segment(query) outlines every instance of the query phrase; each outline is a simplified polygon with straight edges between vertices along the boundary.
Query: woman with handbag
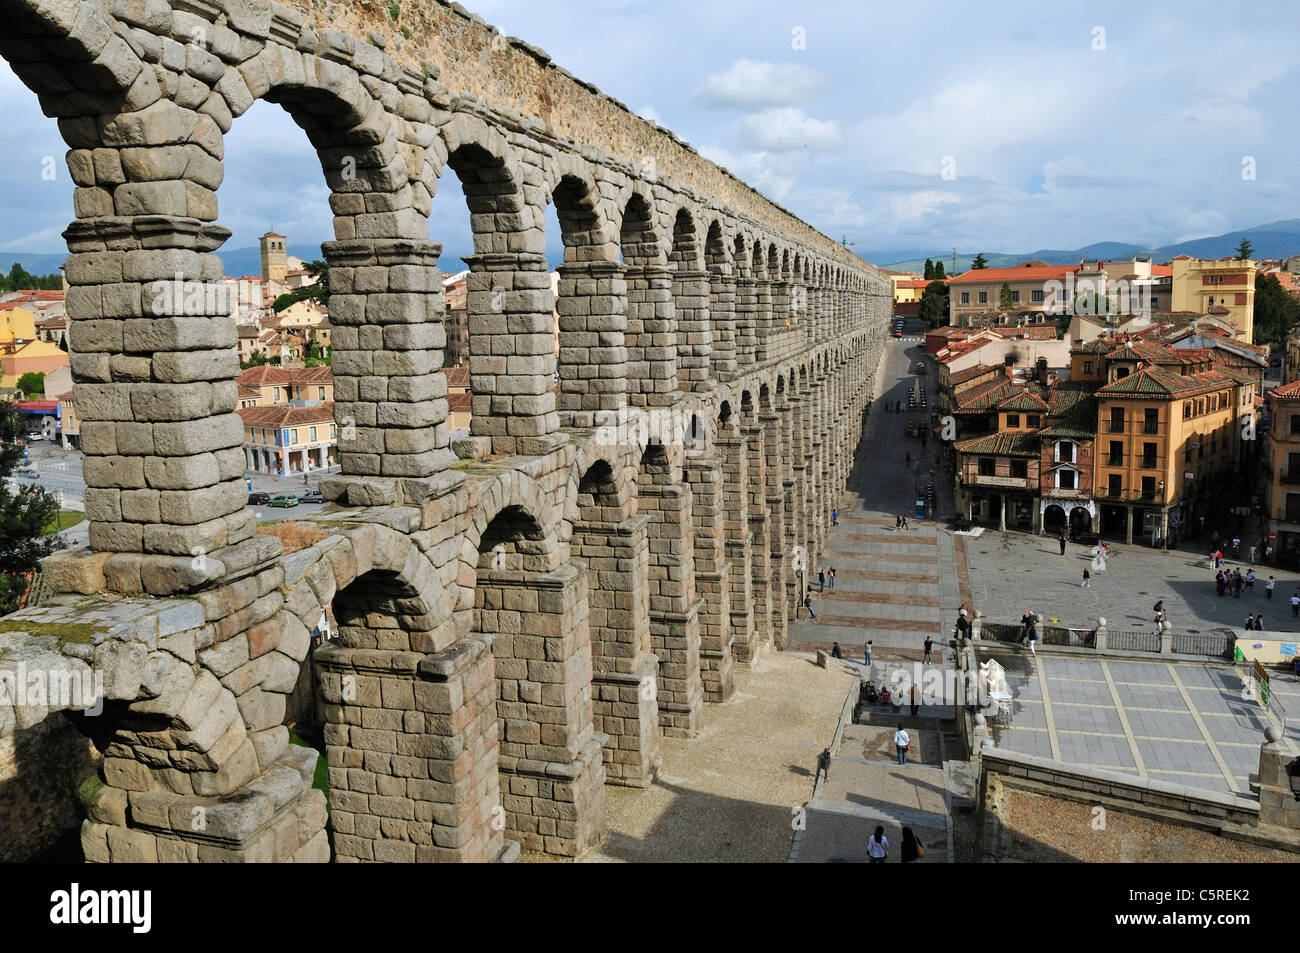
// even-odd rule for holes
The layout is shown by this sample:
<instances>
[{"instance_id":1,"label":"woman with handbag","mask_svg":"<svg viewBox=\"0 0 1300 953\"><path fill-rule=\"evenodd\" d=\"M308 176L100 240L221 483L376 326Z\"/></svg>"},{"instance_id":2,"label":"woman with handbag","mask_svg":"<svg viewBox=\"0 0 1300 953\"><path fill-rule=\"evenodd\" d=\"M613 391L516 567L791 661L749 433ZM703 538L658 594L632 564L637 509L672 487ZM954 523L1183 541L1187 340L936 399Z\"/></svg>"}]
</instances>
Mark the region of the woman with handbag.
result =
<instances>
[{"instance_id":1,"label":"woman with handbag","mask_svg":"<svg viewBox=\"0 0 1300 953\"><path fill-rule=\"evenodd\" d=\"M905 765L907 752L910 750L910 739L901 722L898 729L894 736L894 743L896 747L899 765Z\"/></svg>"},{"instance_id":2,"label":"woman with handbag","mask_svg":"<svg viewBox=\"0 0 1300 953\"><path fill-rule=\"evenodd\" d=\"M910 827L902 827L901 863L914 862L924 857L925 852L923 846L915 836Z\"/></svg>"},{"instance_id":3,"label":"woman with handbag","mask_svg":"<svg viewBox=\"0 0 1300 953\"><path fill-rule=\"evenodd\" d=\"M869 838L868 845L869 858L871 863L885 863L888 845L888 840L884 833L883 826L878 825L873 836Z\"/></svg>"}]
</instances>

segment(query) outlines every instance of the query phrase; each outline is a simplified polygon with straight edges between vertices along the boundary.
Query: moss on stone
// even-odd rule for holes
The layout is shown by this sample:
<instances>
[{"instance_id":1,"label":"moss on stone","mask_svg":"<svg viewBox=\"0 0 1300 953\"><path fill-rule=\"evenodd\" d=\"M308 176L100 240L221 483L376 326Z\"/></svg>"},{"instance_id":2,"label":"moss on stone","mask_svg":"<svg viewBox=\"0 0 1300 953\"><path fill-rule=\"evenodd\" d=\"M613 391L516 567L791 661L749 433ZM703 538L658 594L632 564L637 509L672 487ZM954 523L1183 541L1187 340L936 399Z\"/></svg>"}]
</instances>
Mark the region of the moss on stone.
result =
<instances>
[{"instance_id":1,"label":"moss on stone","mask_svg":"<svg viewBox=\"0 0 1300 953\"><path fill-rule=\"evenodd\" d=\"M80 802L86 806L93 804L98 798L100 793L106 785L97 773L89 777L79 787L77 792Z\"/></svg>"},{"instance_id":2,"label":"moss on stone","mask_svg":"<svg viewBox=\"0 0 1300 953\"><path fill-rule=\"evenodd\" d=\"M11 632L25 632L34 638L52 636L65 643L92 644L94 635L102 631L100 627L86 623L58 622L42 622L34 620L10 620L0 620L0 634Z\"/></svg>"}]
</instances>

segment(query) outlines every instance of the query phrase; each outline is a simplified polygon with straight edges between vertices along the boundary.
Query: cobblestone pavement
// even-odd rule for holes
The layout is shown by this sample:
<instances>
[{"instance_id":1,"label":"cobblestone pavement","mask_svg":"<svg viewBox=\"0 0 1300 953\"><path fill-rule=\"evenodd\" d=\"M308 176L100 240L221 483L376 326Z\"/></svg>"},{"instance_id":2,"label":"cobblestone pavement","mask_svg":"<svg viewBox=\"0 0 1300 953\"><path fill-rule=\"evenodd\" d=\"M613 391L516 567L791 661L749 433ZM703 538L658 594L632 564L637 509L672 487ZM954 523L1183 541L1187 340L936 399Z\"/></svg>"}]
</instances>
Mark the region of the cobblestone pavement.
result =
<instances>
[{"instance_id":1,"label":"cobblestone pavement","mask_svg":"<svg viewBox=\"0 0 1300 953\"><path fill-rule=\"evenodd\" d=\"M1017 622L1027 607L1042 614L1045 620L1058 619L1064 625L1091 629L1099 616L1106 618L1110 630L1154 630L1152 606L1162 598L1174 632L1207 632L1228 628L1243 628L1247 614L1264 613L1264 631L1300 632L1300 617L1292 617L1289 601L1291 594L1300 590L1300 574L1256 565L1257 580L1253 591L1244 590L1239 598L1217 596L1208 556L1186 550L1164 552L1137 545L1107 542L1111 553L1103 571L1093 571L1090 588L1081 588L1082 569L1092 566L1096 548L1069 543L1063 557L1056 539L1023 533L986 531L977 538L966 538L966 551L973 603L990 621ZM1267 598L1265 584L1271 572L1278 582L1273 598ZM1250 563L1224 560L1229 569L1240 567L1244 576Z\"/></svg>"},{"instance_id":2,"label":"cobblestone pavement","mask_svg":"<svg viewBox=\"0 0 1300 953\"><path fill-rule=\"evenodd\" d=\"M790 628L793 644L803 648L828 648L838 640L848 657L861 658L866 640L873 640L875 651L887 657L919 658L927 634L937 642L935 660L941 659L961 601L960 547L964 544L932 520L912 516L918 489L935 482L939 490L938 513L952 512L950 492L932 470L937 441L930 441L924 451L920 439L904 436L907 421L929 419L919 409L911 414L885 411L900 400L906 409L908 391L923 379L933 403L934 375L917 375L914 370L922 349L913 339L894 340L887 349L877 376L877 391L855 469L840 505L839 526L831 529L820 565L837 571L835 587L819 593L817 581L813 579L813 620L801 611L801 619ZM910 529L903 533L894 530L897 515L908 514ZM923 454L931 466L921 464Z\"/></svg>"},{"instance_id":3,"label":"cobblestone pavement","mask_svg":"<svg viewBox=\"0 0 1300 953\"><path fill-rule=\"evenodd\" d=\"M819 755L831 742L853 678L846 667L819 668L809 654L786 652L763 656L754 670L736 669L737 692L725 703L706 706L703 732L692 740L665 738L660 742L663 760L657 782L646 790L606 787L606 833L599 846L582 859L587 862L787 862L793 837L795 813L812 796ZM550 859L525 854L524 860Z\"/></svg>"},{"instance_id":4,"label":"cobblestone pavement","mask_svg":"<svg viewBox=\"0 0 1300 953\"><path fill-rule=\"evenodd\" d=\"M1008 724L993 723L996 747L1057 760L1130 772L1139 776L1209 790L1248 794L1251 775L1256 774L1268 716L1255 701L1242 698L1242 682L1231 665L1074 658L1024 655L1012 648L994 654L1006 671L1008 686L1015 698ZM1274 674L1270 684L1275 697L1292 714L1286 732L1294 743L1300 743L1300 687L1292 674Z\"/></svg>"}]
</instances>

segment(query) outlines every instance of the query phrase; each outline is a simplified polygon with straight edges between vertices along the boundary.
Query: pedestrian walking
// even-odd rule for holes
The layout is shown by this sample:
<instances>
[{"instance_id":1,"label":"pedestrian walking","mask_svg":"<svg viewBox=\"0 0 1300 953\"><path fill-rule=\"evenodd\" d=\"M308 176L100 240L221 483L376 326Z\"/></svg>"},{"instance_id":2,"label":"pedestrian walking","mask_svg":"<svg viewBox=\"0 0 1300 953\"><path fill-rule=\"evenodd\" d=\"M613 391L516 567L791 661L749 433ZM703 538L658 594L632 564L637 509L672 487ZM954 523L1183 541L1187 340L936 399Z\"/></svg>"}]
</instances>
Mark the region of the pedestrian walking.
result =
<instances>
[{"instance_id":1,"label":"pedestrian walking","mask_svg":"<svg viewBox=\"0 0 1300 953\"><path fill-rule=\"evenodd\" d=\"M899 514L896 518L896 524L895 528L896 532L901 530L902 524L902 518Z\"/></svg>"},{"instance_id":2,"label":"pedestrian walking","mask_svg":"<svg viewBox=\"0 0 1300 953\"><path fill-rule=\"evenodd\" d=\"M1290 600L1293 617L1300 616L1300 592L1295 592Z\"/></svg>"},{"instance_id":3,"label":"pedestrian walking","mask_svg":"<svg viewBox=\"0 0 1300 953\"><path fill-rule=\"evenodd\" d=\"M1239 559L1240 553L1240 540L1237 536L1232 539L1232 551L1234 559Z\"/></svg>"},{"instance_id":4,"label":"pedestrian walking","mask_svg":"<svg viewBox=\"0 0 1300 953\"><path fill-rule=\"evenodd\" d=\"M1090 573L1089 568L1085 566L1083 569L1083 573L1081 585L1081 588L1090 588Z\"/></svg>"},{"instance_id":5,"label":"pedestrian walking","mask_svg":"<svg viewBox=\"0 0 1300 953\"><path fill-rule=\"evenodd\" d=\"M1255 623L1255 631L1264 631L1263 618L1262 613L1256 614Z\"/></svg>"},{"instance_id":6,"label":"pedestrian walking","mask_svg":"<svg viewBox=\"0 0 1300 953\"><path fill-rule=\"evenodd\" d=\"M925 851L923 845L915 836L911 828L904 826L902 830L902 842L900 850L900 858L902 863L914 862L924 857Z\"/></svg>"},{"instance_id":7,"label":"pedestrian walking","mask_svg":"<svg viewBox=\"0 0 1300 953\"><path fill-rule=\"evenodd\" d=\"M872 658L873 644L872 640L867 640L864 650L864 664L869 668L872 664Z\"/></svg>"},{"instance_id":8,"label":"pedestrian walking","mask_svg":"<svg viewBox=\"0 0 1300 953\"><path fill-rule=\"evenodd\" d=\"M884 863L886 859L888 846L888 840L884 833L884 826L878 825L868 842L868 855L871 863Z\"/></svg>"},{"instance_id":9,"label":"pedestrian walking","mask_svg":"<svg viewBox=\"0 0 1300 953\"><path fill-rule=\"evenodd\" d=\"M832 644L831 657L837 659L842 659L843 657L839 643L837 641Z\"/></svg>"},{"instance_id":10,"label":"pedestrian walking","mask_svg":"<svg viewBox=\"0 0 1300 953\"><path fill-rule=\"evenodd\" d=\"M1249 547L1249 561L1252 565L1255 563L1257 554L1257 548L1254 544Z\"/></svg>"},{"instance_id":11,"label":"pedestrian walking","mask_svg":"<svg viewBox=\"0 0 1300 953\"><path fill-rule=\"evenodd\" d=\"M832 566L829 570L828 576L829 584L829 588L833 591L835 588L836 568Z\"/></svg>"},{"instance_id":12,"label":"pedestrian walking","mask_svg":"<svg viewBox=\"0 0 1300 953\"><path fill-rule=\"evenodd\" d=\"M1064 533L1062 533L1059 538L1059 546L1061 555L1065 555L1066 551L1066 539Z\"/></svg>"},{"instance_id":13,"label":"pedestrian walking","mask_svg":"<svg viewBox=\"0 0 1300 953\"><path fill-rule=\"evenodd\" d=\"M1245 586L1247 590L1253 593L1253 589L1256 579L1256 575L1252 567L1247 573L1245 579Z\"/></svg>"},{"instance_id":14,"label":"pedestrian walking","mask_svg":"<svg viewBox=\"0 0 1300 953\"><path fill-rule=\"evenodd\" d=\"M811 605L811 590L809 588L805 595L804 602L804 607L807 611L811 619L815 619L816 617Z\"/></svg>"},{"instance_id":15,"label":"pedestrian walking","mask_svg":"<svg viewBox=\"0 0 1300 953\"><path fill-rule=\"evenodd\" d=\"M905 513L901 518L901 526L904 531L910 530L909 529L908 519Z\"/></svg>"},{"instance_id":16,"label":"pedestrian walking","mask_svg":"<svg viewBox=\"0 0 1300 953\"><path fill-rule=\"evenodd\" d=\"M1265 586L1267 599L1271 599L1276 585L1276 581L1272 575L1270 575Z\"/></svg>"},{"instance_id":17,"label":"pedestrian walking","mask_svg":"<svg viewBox=\"0 0 1300 953\"><path fill-rule=\"evenodd\" d=\"M1153 607L1153 611L1155 614L1154 622L1161 627L1166 620L1166 610L1162 599L1156 602Z\"/></svg>"},{"instance_id":18,"label":"pedestrian walking","mask_svg":"<svg viewBox=\"0 0 1300 953\"><path fill-rule=\"evenodd\" d=\"M1245 628L1248 631L1253 631L1255 626L1255 618L1254 614L1248 614L1246 619Z\"/></svg>"},{"instance_id":19,"label":"pedestrian walking","mask_svg":"<svg viewBox=\"0 0 1300 953\"><path fill-rule=\"evenodd\" d=\"M833 508L832 513L832 525L836 527L838 526L838 512L837 508Z\"/></svg>"},{"instance_id":20,"label":"pedestrian walking","mask_svg":"<svg viewBox=\"0 0 1300 953\"><path fill-rule=\"evenodd\" d=\"M923 657L923 664L928 664L932 663L932 652L934 644L932 637L928 636L923 644L923 648L924 652Z\"/></svg>"},{"instance_id":21,"label":"pedestrian walking","mask_svg":"<svg viewBox=\"0 0 1300 953\"><path fill-rule=\"evenodd\" d=\"M819 592L825 592L825 584L826 576L824 570L819 570L818 576L819 584Z\"/></svg>"},{"instance_id":22,"label":"pedestrian walking","mask_svg":"<svg viewBox=\"0 0 1300 953\"><path fill-rule=\"evenodd\" d=\"M893 738L896 748L899 766L905 765L908 751L910 751L910 739L901 722Z\"/></svg>"}]
</instances>

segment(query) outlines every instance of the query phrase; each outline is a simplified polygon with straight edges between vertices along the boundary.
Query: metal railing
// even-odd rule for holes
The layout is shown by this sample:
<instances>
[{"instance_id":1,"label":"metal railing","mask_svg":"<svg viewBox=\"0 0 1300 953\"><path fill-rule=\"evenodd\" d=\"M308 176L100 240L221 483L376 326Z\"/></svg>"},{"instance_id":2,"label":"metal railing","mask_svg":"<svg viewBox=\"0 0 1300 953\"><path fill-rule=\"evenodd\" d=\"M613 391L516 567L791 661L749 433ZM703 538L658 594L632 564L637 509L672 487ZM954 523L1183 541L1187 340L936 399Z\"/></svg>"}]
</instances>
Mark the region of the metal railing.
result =
<instances>
[{"instance_id":1,"label":"metal railing","mask_svg":"<svg viewBox=\"0 0 1300 953\"><path fill-rule=\"evenodd\" d=\"M1113 650L1150 652L1159 654L1161 645L1161 637L1158 631L1108 630L1107 635L1107 648Z\"/></svg>"},{"instance_id":2,"label":"metal railing","mask_svg":"<svg viewBox=\"0 0 1300 953\"><path fill-rule=\"evenodd\" d=\"M1205 634L1173 633L1172 647L1174 654L1213 656L1226 658L1230 656L1234 640L1233 634L1229 631Z\"/></svg>"}]
</instances>

